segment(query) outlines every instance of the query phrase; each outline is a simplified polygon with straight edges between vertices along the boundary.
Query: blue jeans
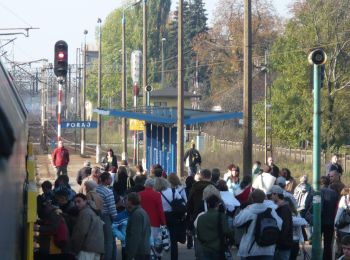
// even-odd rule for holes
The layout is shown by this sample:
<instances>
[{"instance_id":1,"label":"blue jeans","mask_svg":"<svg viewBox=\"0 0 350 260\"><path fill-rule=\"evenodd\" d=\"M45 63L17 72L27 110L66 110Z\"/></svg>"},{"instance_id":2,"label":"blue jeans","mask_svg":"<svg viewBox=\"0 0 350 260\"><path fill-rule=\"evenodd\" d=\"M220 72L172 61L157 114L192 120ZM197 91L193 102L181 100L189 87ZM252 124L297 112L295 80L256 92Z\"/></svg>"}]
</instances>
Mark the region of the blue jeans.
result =
<instances>
[{"instance_id":1,"label":"blue jeans","mask_svg":"<svg viewBox=\"0 0 350 260\"><path fill-rule=\"evenodd\" d=\"M289 260L291 251L290 249L285 250L277 249L276 248L275 254L273 259L276 260Z\"/></svg>"}]
</instances>

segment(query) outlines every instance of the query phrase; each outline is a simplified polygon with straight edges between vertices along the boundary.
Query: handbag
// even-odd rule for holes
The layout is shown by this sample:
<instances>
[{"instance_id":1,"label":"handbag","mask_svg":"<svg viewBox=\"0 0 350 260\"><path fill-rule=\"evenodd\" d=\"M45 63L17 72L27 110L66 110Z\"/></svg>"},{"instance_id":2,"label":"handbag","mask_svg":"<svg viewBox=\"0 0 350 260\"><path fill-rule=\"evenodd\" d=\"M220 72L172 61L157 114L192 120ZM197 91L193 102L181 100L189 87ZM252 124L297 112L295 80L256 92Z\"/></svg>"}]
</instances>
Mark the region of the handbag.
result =
<instances>
[{"instance_id":1,"label":"handbag","mask_svg":"<svg viewBox=\"0 0 350 260\"><path fill-rule=\"evenodd\" d=\"M348 225L350 224L350 211L347 202L347 197L345 197L345 202L346 208L341 214L338 221L335 226L339 229L343 228Z\"/></svg>"},{"instance_id":2,"label":"handbag","mask_svg":"<svg viewBox=\"0 0 350 260\"><path fill-rule=\"evenodd\" d=\"M169 232L167 228L165 227L167 226L160 226L160 232L161 236L162 246L165 251L168 251L170 247L170 243Z\"/></svg>"}]
</instances>

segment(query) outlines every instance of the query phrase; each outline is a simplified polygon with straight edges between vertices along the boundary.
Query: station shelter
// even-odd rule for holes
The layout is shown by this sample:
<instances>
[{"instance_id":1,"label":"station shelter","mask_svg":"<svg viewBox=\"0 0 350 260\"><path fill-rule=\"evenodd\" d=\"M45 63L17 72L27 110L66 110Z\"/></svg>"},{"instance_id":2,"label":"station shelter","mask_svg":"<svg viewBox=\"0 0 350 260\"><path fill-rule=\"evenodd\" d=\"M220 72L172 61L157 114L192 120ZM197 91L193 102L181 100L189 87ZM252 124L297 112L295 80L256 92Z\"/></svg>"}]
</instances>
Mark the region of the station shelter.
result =
<instances>
[{"instance_id":1,"label":"station shelter","mask_svg":"<svg viewBox=\"0 0 350 260\"><path fill-rule=\"evenodd\" d=\"M124 117L128 119L144 120L146 131L146 138L144 138L144 146L146 150L146 168L150 169L153 164L160 164L167 173L176 172L177 140L177 107L162 107L150 106L148 107L140 107L127 110L105 109L94 109L93 112L102 115L120 117ZM242 119L244 113L240 112L224 112L208 111L188 109L184 109L184 126L215 121L237 119Z\"/></svg>"}]
</instances>

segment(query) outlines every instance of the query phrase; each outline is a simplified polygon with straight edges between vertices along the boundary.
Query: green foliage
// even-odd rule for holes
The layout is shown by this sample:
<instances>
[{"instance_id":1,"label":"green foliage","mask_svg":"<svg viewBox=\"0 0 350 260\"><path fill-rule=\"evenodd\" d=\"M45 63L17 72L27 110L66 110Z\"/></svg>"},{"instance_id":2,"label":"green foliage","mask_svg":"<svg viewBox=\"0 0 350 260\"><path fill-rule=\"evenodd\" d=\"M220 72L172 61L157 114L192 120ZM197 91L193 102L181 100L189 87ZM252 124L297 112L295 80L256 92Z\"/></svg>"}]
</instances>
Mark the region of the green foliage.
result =
<instances>
[{"instance_id":1,"label":"green foliage","mask_svg":"<svg viewBox=\"0 0 350 260\"><path fill-rule=\"evenodd\" d=\"M315 47L323 48L328 55L325 71L326 78L324 84L321 101L322 111L322 145L324 149L337 150L346 140L349 130L349 120L344 112L350 110L349 95L345 90L350 84L349 63L350 59L349 32L343 30L350 25L349 17L350 1L340 0L335 4L332 0L303 0L295 3L293 7L293 16L286 24L285 31L273 45L270 58L272 62L271 69L277 76L272 85L272 115L273 137L279 143L294 147L307 140L312 141L312 119L313 111L312 82L312 66L307 63L307 54ZM257 122L263 122L261 115L256 109Z\"/></svg>"}]
</instances>

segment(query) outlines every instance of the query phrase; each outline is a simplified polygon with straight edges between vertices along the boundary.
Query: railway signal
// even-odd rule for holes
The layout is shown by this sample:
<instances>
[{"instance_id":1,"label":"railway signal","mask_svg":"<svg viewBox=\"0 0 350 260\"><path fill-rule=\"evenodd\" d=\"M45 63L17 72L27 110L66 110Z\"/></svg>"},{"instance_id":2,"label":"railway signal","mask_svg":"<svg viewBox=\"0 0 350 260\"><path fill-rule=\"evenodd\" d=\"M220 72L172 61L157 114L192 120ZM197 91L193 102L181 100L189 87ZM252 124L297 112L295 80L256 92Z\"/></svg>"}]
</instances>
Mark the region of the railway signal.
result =
<instances>
[{"instance_id":1,"label":"railway signal","mask_svg":"<svg viewBox=\"0 0 350 260\"><path fill-rule=\"evenodd\" d=\"M68 46L66 42L61 40L59 41L57 41L54 48L54 72L57 77L66 77L68 69Z\"/></svg>"}]
</instances>

